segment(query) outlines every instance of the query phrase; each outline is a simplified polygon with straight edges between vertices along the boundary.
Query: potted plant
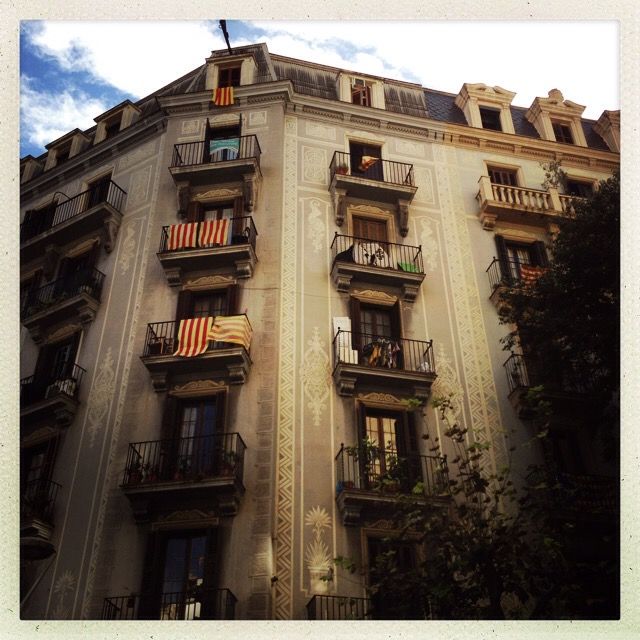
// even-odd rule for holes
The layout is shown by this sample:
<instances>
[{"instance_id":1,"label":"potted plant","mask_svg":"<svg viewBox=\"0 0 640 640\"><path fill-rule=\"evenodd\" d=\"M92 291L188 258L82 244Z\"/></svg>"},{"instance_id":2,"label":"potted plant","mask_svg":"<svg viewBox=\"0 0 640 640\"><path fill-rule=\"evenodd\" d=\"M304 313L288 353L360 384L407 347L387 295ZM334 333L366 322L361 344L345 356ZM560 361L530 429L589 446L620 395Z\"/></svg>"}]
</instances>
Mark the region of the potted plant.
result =
<instances>
[{"instance_id":1,"label":"potted plant","mask_svg":"<svg viewBox=\"0 0 640 640\"><path fill-rule=\"evenodd\" d=\"M361 475L365 480L365 484L370 482L373 477L375 470L375 465L380 459L381 450L377 443L371 440L367 437L362 440L359 444L355 446L345 447L345 453L359 463L359 471Z\"/></svg>"},{"instance_id":2,"label":"potted plant","mask_svg":"<svg viewBox=\"0 0 640 640\"><path fill-rule=\"evenodd\" d=\"M341 163L336 166L336 168L335 172L338 174L343 175L347 175L349 171L349 166L345 163Z\"/></svg>"}]
</instances>

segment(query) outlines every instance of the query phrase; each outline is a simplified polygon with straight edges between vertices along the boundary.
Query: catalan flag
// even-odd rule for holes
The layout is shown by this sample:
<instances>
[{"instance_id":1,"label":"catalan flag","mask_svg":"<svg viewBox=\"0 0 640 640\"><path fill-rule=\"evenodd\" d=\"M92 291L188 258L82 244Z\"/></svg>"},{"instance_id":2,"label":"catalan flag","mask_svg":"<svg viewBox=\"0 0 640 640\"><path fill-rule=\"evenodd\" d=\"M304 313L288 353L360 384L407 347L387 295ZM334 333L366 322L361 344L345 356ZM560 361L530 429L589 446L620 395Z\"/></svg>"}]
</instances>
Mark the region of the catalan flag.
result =
<instances>
[{"instance_id":1,"label":"catalan flag","mask_svg":"<svg viewBox=\"0 0 640 640\"><path fill-rule=\"evenodd\" d=\"M379 161L378 157L363 155L359 167L359 171L365 171L375 164L375 163Z\"/></svg>"},{"instance_id":2,"label":"catalan flag","mask_svg":"<svg viewBox=\"0 0 640 640\"><path fill-rule=\"evenodd\" d=\"M182 224L170 225L169 230L169 235L167 249L170 251L186 248L195 248L197 245L197 229L198 223L186 223Z\"/></svg>"},{"instance_id":3,"label":"catalan flag","mask_svg":"<svg viewBox=\"0 0 640 640\"><path fill-rule=\"evenodd\" d=\"M539 276L543 273L544 269L538 266L526 265L520 265L520 278L522 282L525 286L531 286L535 283Z\"/></svg>"},{"instance_id":4,"label":"catalan flag","mask_svg":"<svg viewBox=\"0 0 640 640\"><path fill-rule=\"evenodd\" d=\"M201 222L198 237L198 246L205 247L215 245L225 245L229 243L228 240L230 226L228 219L224 219L220 220L212 220Z\"/></svg>"},{"instance_id":5,"label":"catalan flag","mask_svg":"<svg viewBox=\"0 0 640 640\"><path fill-rule=\"evenodd\" d=\"M209 339L222 342L227 342L240 344L248 350L251 342L252 334L252 329L246 315L236 315L232 316L216 316L209 333Z\"/></svg>"},{"instance_id":6,"label":"catalan flag","mask_svg":"<svg viewBox=\"0 0 640 640\"><path fill-rule=\"evenodd\" d=\"M209 317L200 317L202 318L182 319L180 322L178 334L178 350L172 355L177 356L190 357L199 355L203 353L207 350L209 335L212 326L213 318Z\"/></svg>"},{"instance_id":7,"label":"catalan flag","mask_svg":"<svg viewBox=\"0 0 640 640\"><path fill-rule=\"evenodd\" d=\"M214 90L212 99L215 105L220 106L225 106L230 105L234 103L234 96L233 87L219 87Z\"/></svg>"}]
</instances>

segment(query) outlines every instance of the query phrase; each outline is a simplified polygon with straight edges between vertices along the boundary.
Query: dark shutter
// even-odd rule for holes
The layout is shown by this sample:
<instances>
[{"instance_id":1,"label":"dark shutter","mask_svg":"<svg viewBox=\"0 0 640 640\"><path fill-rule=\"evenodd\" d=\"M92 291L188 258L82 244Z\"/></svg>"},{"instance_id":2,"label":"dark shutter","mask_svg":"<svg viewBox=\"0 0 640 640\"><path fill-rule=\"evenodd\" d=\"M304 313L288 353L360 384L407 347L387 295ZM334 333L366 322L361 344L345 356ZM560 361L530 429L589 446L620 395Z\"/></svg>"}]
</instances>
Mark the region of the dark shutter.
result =
<instances>
[{"instance_id":1,"label":"dark shutter","mask_svg":"<svg viewBox=\"0 0 640 640\"><path fill-rule=\"evenodd\" d=\"M541 241L537 241L532 244L532 252L533 264L537 266L543 267L547 267L549 263L547 255L545 243Z\"/></svg>"},{"instance_id":2,"label":"dark shutter","mask_svg":"<svg viewBox=\"0 0 640 640\"><path fill-rule=\"evenodd\" d=\"M501 274L501 282L507 284L511 284L511 275L509 265L508 251L507 250L506 242L503 236L496 235L495 240Z\"/></svg>"},{"instance_id":3,"label":"dark shutter","mask_svg":"<svg viewBox=\"0 0 640 640\"><path fill-rule=\"evenodd\" d=\"M234 315L240 313L238 308L239 300L239 284L233 284L227 288L226 311L226 315Z\"/></svg>"},{"instance_id":4,"label":"dark shutter","mask_svg":"<svg viewBox=\"0 0 640 640\"><path fill-rule=\"evenodd\" d=\"M193 201L189 203L187 210L187 222L197 222L202 220L203 208L202 202Z\"/></svg>"},{"instance_id":5,"label":"dark shutter","mask_svg":"<svg viewBox=\"0 0 640 640\"><path fill-rule=\"evenodd\" d=\"M398 300L393 306L390 310L390 316L392 337L398 339L402 338L401 331L401 326L400 313L401 315L400 301Z\"/></svg>"},{"instance_id":6,"label":"dark shutter","mask_svg":"<svg viewBox=\"0 0 640 640\"><path fill-rule=\"evenodd\" d=\"M202 608L201 619L209 620L214 619L224 619L222 607L225 605L224 592L216 592L217 584L218 544L218 527L212 527L206 530L207 538L207 546L203 572L204 596L202 604Z\"/></svg>"},{"instance_id":7,"label":"dark shutter","mask_svg":"<svg viewBox=\"0 0 640 640\"><path fill-rule=\"evenodd\" d=\"M249 220L243 217L244 210L243 199L242 197L236 197L233 202L233 211L232 232L233 243L236 244L242 243L244 236L244 229L249 226Z\"/></svg>"},{"instance_id":8,"label":"dark shutter","mask_svg":"<svg viewBox=\"0 0 640 640\"><path fill-rule=\"evenodd\" d=\"M158 474L160 479L172 480L175 470L175 462L177 457L179 444L177 440L179 433L178 426L178 421L180 406L178 399L172 396L167 396L165 402L162 420L162 426L160 454L157 464L159 465Z\"/></svg>"},{"instance_id":9,"label":"dark shutter","mask_svg":"<svg viewBox=\"0 0 640 640\"><path fill-rule=\"evenodd\" d=\"M210 150L211 130L211 126L208 118L207 118L205 130L205 134L203 154L203 163L210 163Z\"/></svg>"},{"instance_id":10,"label":"dark shutter","mask_svg":"<svg viewBox=\"0 0 640 640\"><path fill-rule=\"evenodd\" d=\"M356 297L350 297L350 313L352 337L352 348L360 350L363 345L363 340L366 340L361 336L362 330L361 325L360 302Z\"/></svg>"},{"instance_id":11,"label":"dark shutter","mask_svg":"<svg viewBox=\"0 0 640 640\"><path fill-rule=\"evenodd\" d=\"M144 560L140 594L141 592L138 614L138 619L157 619L158 617L160 606L162 559L162 541L158 532L150 532L147 538L147 543Z\"/></svg>"},{"instance_id":12,"label":"dark shutter","mask_svg":"<svg viewBox=\"0 0 640 640\"><path fill-rule=\"evenodd\" d=\"M192 292L188 290L184 290L179 293L177 306L176 313L176 325L179 325L179 321L182 319L189 318L191 313L192 299Z\"/></svg>"}]
</instances>

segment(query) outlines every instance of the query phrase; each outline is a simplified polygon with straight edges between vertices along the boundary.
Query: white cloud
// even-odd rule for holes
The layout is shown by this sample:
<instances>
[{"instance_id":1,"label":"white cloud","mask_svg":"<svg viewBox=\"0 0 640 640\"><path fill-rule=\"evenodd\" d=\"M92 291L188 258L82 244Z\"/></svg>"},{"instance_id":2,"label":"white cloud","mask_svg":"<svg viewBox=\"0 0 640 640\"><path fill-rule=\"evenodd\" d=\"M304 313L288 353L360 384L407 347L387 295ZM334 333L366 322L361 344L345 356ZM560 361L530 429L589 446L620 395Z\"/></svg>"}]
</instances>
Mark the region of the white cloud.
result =
<instances>
[{"instance_id":1,"label":"white cloud","mask_svg":"<svg viewBox=\"0 0 640 640\"><path fill-rule=\"evenodd\" d=\"M29 77L21 76L21 103L22 137L33 144L41 147L75 128L86 129L94 125L93 118L107 110L111 106L82 92L71 92L66 90L61 93L50 93L33 90Z\"/></svg>"}]
</instances>

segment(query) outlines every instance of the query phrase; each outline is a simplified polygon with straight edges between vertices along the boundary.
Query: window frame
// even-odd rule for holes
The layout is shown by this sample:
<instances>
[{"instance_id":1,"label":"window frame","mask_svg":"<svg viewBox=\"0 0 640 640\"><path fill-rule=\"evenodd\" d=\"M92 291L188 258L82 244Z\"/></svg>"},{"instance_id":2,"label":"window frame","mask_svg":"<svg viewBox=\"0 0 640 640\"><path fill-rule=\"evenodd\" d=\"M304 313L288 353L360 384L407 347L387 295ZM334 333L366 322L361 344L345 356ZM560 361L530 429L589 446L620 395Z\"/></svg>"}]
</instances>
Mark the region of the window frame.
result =
<instances>
[{"instance_id":1,"label":"window frame","mask_svg":"<svg viewBox=\"0 0 640 640\"><path fill-rule=\"evenodd\" d=\"M217 81L217 88L236 87L241 86L241 70L242 66L241 63L233 63L235 64L223 65L218 65L217 70L218 74Z\"/></svg>"},{"instance_id":2,"label":"window frame","mask_svg":"<svg viewBox=\"0 0 640 640\"><path fill-rule=\"evenodd\" d=\"M502 110L500 107L484 105L478 105L481 124L483 129L501 132L503 131L501 114L502 114ZM485 121L485 115L490 114L489 120ZM486 126L492 124L497 126Z\"/></svg>"},{"instance_id":3,"label":"window frame","mask_svg":"<svg viewBox=\"0 0 640 640\"><path fill-rule=\"evenodd\" d=\"M555 141L564 144L568 144L575 145L575 135L572 124L571 122L551 118L551 123ZM559 140L558 132L562 133ZM569 138L567 141L567 133Z\"/></svg>"}]
</instances>

